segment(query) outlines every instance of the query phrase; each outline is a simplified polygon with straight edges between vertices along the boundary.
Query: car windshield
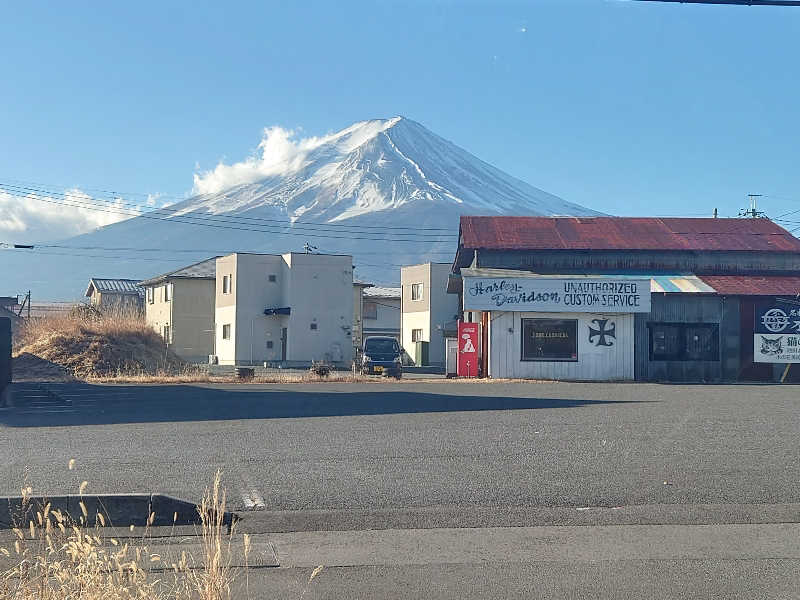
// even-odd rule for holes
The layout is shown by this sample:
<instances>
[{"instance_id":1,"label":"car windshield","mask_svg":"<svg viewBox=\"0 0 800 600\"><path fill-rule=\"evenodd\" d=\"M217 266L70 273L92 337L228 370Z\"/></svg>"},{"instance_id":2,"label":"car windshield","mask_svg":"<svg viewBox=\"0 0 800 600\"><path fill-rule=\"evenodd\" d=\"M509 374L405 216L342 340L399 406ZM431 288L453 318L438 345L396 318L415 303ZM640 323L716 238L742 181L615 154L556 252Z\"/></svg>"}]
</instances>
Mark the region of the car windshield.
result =
<instances>
[{"instance_id":1,"label":"car windshield","mask_svg":"<svg viewBox=\"0 0 800 600\"><path fill-rule=\"evenodd\" d=\"M396 353L398 350L398 345L396 341L391 339L368 339L365 344L365 353L374 353L381 354Z\"/></svg>"}]
</instances>

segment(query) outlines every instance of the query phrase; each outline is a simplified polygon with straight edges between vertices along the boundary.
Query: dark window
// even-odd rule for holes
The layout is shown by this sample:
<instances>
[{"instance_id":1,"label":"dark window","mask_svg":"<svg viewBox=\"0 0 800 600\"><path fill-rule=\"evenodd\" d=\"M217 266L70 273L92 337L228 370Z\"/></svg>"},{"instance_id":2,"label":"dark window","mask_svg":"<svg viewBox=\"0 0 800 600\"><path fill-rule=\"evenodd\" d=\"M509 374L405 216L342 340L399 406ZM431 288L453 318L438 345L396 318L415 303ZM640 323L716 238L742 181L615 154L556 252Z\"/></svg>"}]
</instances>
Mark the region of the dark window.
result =
<instances>
[{"instance_id":1,"label":"dark window","mask_svg":"<svg viewBox=\"0 0 800 600\"><path fill-rule=\"evenodd\" d=\"M522 340L521 361L578 361L577 320L547 319L522 319Z\"/></svg>"},{"instance_id":2,"label":"dark window","mask_svg":"<svg viewBox=\"0 0 800 600\"><path fill-rule=\"evenodd\" d=\"M272 349L274 344L273 345L273 341L267 341L266 344L266 348L268 349Z\"/></svg>"},{"instance_id":3,"label":"dark window","mask_svg":"<svg viewBox=\"0 0 800 600\"><path fill-rule=\"evenodd\" d=\"M313 330L317 330L317 323L311 323L310 325L310 329Z\"/></svg>"},{"instance_id":4,"label":"dark window","mask_svg":"<svg viewBox=\"0 0 800 600\"><path fill-rule=\"evenodd\" d=\"M699 360L708 361L719 361L719 348L718 344L719 332L719 325L715 323L648 323L650 338L650 361L695 361Z\"/></svg>"},{"instance_id":5,"label":"dark window","mask_svg":"<svg viewBox=\"0 0 800 600\"><path fill-rule=\"evenodd\" d=\"M276 275L272 274L271 273L268 277L268 281L271 282L276 282Z\"/></svg>"},{"instance_id":6,"label":"dark window","mask_svg":"<svg viewBox=\"0 0 800 600\"><path fill-rule=\"evenodd\" d=\"M227 340L231 339L231 325L229 324L223 324L222 329L222 339Z\"/></svg>"},{"instance_id":7,"label":"dark window","mask_svg":"<svg viewBox=\"0 0 800 600\"><path fill-rule=\"evenodd\" d=\"M364 352L369 355L370 353L377 354L397 354L399 351L399 345L396 340L383 338L367 338L365 343Z\"/></svg>"},{"instance_id":8,"label":"dark window","mask_svg":"<svg viewBox=\"0 0 800 600\"><path fill-rule=\"evenodd\" d=\"M423 341L423 330L421 329L412 329L411 333L412 335L412 342Z\"/></svg>"},{"instance_id":9,"label":"dark window","mask_svg":"<svg viewBox=\"0 0 800 600\"><path fill-rule=\"evenodd\" d=\"M369 301L363 303L363 319L377 319L377 303Z\"/></svg>"}]
</instances>

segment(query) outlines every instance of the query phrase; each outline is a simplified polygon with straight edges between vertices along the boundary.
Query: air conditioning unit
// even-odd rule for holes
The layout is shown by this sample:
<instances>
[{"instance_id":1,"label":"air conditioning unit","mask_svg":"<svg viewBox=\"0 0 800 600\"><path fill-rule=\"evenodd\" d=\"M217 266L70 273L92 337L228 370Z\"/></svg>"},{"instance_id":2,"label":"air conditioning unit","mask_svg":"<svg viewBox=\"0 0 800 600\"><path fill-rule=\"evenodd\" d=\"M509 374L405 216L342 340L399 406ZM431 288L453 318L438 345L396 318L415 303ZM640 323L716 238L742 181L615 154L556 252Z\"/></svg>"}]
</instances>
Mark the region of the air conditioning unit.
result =
<instances>
[{"instance_id":1,"label":"air conditioning unit","mask_svg":"<svg viewBox=\"0 0 800 600\"><path fill-rule=\"evenodd\" d=\"M210 365L214 365L218 364L218 356L216 355L210 354L212 355L208 355L208 364Z\"/></svg>"}]
</instances>

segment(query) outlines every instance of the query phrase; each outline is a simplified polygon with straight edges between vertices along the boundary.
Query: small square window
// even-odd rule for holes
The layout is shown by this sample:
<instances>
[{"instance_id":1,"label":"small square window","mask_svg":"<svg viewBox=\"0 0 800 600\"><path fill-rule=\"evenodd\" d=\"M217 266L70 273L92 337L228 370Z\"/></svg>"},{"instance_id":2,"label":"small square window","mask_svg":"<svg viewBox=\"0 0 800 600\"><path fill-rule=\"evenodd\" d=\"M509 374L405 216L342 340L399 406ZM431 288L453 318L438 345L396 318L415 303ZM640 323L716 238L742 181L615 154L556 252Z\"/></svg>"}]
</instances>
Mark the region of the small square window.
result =
<instances>
[{"instance_id":1,"label":"small square window","mask_svg":"<svg viewBox=\"0 0 800 600\"><path fill-rule=\"evenodd\" d=\"M366 301L363 305L363 319L369 319L373 320L377 319L377 310L378 306L376 302Z\"/></svg>"},{"instance_id":2,"label":"small square window","mask_svg":"<svg viewBox=\"0 0 800 600\"><path fill-rule=\"evenodd\" d=\"M271 341L272 340L266 342L266 348L269 349L273 349L274 343L275 342Z\"/></svg>"},{"instance_id":3,"label":"small square window","mask_svg":"<svg viewBox=\"0 0 800 600\"><path fill-rule=\"evenodd\" d=\"M222 327L222 339L226 340L230 340L231 338L231 325L229 324L224 324Z\"/></svg>"},{"instance_id":4,"label":"small square window","mask_svg":"<svg viewBox=\"0 0 800 600\"><path fill-rule=\"evenodd\" d=\"M310 329L313 330L317 330L317 323L311 323L310 325Z\"/></svg>"},{"instance_id":5,"label":"small square window","mask_svg":"<svg viewBox=\"0 0 800 600\"><path fill-rule=\"evenodd\" d=\"M413 342L423 341L423 329L412 329L411 335L412 341Z\"/></svg>"},{"instance_id":6,"label":"small square window","mask_svg":"<svg viewBox=\"0 0 800 600\"><path fill-rule=\"evenodd\" d=\"M268 281L271 282L276 282L276 275L272 274L271 273L268 277Z\"/></svg>"}]
</instances>

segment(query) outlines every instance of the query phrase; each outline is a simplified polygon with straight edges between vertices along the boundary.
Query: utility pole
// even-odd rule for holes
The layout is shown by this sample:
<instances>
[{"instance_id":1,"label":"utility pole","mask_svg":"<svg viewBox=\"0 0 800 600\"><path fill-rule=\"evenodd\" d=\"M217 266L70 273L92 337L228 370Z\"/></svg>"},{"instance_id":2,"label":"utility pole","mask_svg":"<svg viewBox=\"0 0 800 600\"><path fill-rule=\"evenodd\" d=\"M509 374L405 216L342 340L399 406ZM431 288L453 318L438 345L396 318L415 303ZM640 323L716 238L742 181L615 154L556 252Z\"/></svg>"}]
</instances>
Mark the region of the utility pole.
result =
<instances>
[{"instance_id":1,"label":"utility pole","mask_svg":"<svg viewBox=\"0 0 800 600\"><path fill-rule=\"evenodd\" d=\"M749 204L749 208L740 210L739 217L752 218L754 219L759 218L763 218L766 216L764 212L757 210L757 198L761 197L761 194L748 194Z\"/></svg>"}]
</instances>

